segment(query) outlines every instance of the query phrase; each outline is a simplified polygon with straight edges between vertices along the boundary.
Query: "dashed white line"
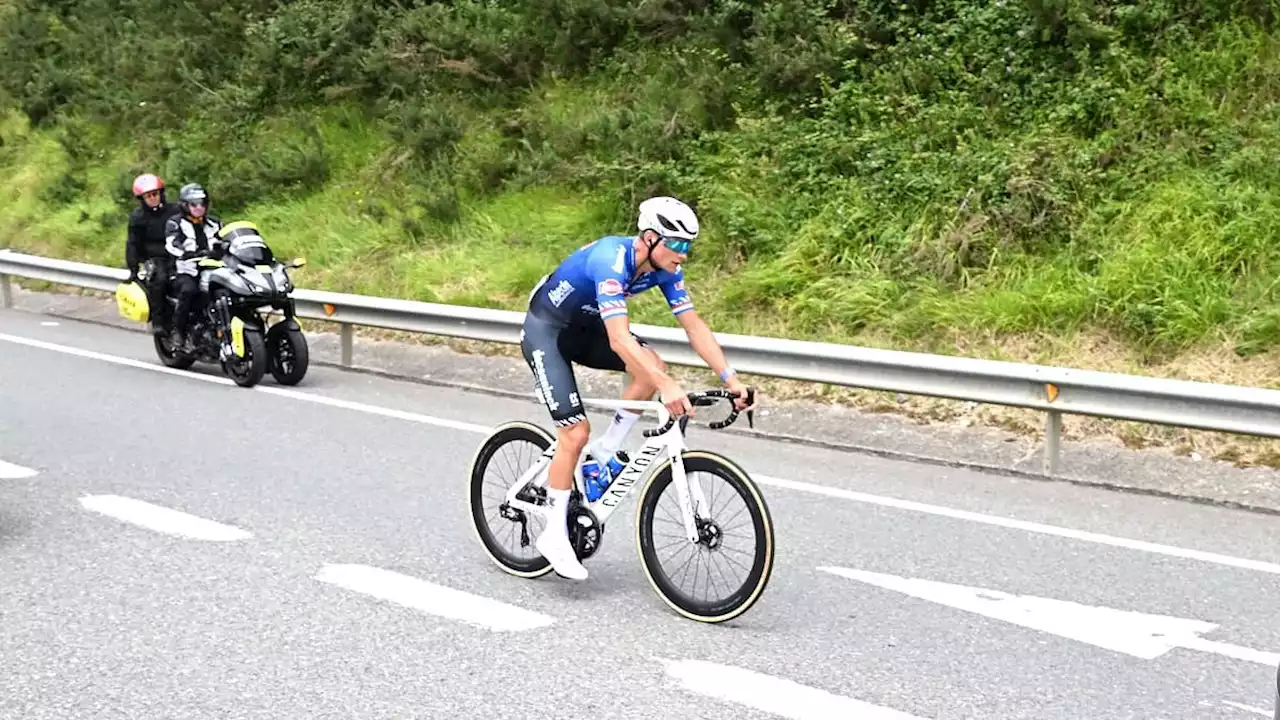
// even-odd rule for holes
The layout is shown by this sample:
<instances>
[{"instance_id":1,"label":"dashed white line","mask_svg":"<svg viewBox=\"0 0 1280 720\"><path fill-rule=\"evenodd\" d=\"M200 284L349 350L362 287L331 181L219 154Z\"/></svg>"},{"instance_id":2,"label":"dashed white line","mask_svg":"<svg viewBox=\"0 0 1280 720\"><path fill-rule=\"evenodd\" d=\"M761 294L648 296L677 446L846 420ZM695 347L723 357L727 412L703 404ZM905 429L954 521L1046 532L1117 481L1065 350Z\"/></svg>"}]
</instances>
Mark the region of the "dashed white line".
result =
<instances>
[{"instance_id":1,"label":"dashed white line","mask_svg":"<svg viewBox=\"0 0 1280 720\"><path fill-rule=\"evenodd\" d=\"M6 480L13 479L21 479L33 477L38 474L36 470L5 462L0 460L0 479Z\"/></svg>"},{"instance_id":2,"label":"dashed white line","mask_svg":"<svg viewBox=\"0 0 1280 720\"><path fill-rule=\"evenodd\" d=\"M556 621L552 617L498 601L375 567L353 564L328 564L315 576L317 580L434 615L459 621L469 625L497 632L511 632L532 630L548 626Z\"/></svg>"},{"instance_id":3,"label":"dashed white line","mask_svg":"<svg viewBox=\"0 0 1280 720\"><path fill-rule=\"evenodd\" d=\"M91 511L164 534L198 540L216 542L229 542L251 538L251 533L242 529L143 501L115 495L90 495L79 498L82 506Z\"/></svg>"},{"instance_id":4,"label":"dashed white line","mask_svg":"<svg viewBox=\"0 0 1280 720\"><path fill-rule=\"evenodd\" d=\"M1280 575L1280 564L1196 550L969 511L763 475L752 475L760 484L926 514L1139 551ZM480 434L491 432L491 427L331 398L284 388L256 386L253 390L309 402ZM0 333L0 340L147 370L218 384L235 385L229 378L172 369L156 364Z\"/></svg>"},{"instance_id":5,"label":"dashed white line","mask_svg":"<svg viewBox=\"0 0 1280 720\"><path fill-rule=\"evenodd\" d=\"M918 716L831 693L794 682L743 668L697 660L659 660L664 666L667 675L680 681L685 689L706 696L756 709L794 720L846 720L853 717L862 720L922 720Z\"/></svg>"}]
</instances>

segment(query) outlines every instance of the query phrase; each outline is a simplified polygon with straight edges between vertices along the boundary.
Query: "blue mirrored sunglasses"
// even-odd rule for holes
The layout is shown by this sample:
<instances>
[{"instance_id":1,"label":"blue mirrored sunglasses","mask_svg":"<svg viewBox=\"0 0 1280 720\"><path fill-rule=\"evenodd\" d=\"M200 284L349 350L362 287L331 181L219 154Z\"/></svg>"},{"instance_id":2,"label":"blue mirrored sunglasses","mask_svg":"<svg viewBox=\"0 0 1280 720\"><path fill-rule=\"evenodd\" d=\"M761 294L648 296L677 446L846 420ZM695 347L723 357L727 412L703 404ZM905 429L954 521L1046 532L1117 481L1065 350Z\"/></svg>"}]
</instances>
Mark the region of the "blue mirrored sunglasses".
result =
<instances>
[{"instance_id":1,"label":"blue mirrored sunglasses","mask_svg":"<svg viewBox=\"0 0 1280 720\"><path fill-rule=\"evenodd\" d=\"M691 246L692 240L675 238L663 238L664 246L676 253L687 254Z\"/></svg>"}]
</instances>

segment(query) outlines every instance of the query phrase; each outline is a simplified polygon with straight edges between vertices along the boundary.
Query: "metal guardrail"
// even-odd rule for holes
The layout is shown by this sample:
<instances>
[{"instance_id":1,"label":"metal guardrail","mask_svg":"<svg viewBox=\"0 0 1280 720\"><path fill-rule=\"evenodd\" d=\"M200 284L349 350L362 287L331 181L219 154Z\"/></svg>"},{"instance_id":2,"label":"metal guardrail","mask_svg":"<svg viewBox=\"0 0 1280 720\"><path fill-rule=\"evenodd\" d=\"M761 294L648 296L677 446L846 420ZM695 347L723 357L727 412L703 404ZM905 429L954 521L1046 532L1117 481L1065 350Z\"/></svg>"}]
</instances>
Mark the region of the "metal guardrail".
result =
<instances>
[{"instance_id":1,"label":"metal guardrail","mask_svg":"<svg viewBox=\"0 0 1280 720\"><path fill-rule=\"evenodd\" d=\"M1107 373L1067 368L867 348L837 344L719 333L715 335L740 373L1032 409L1046 413L1043 472L1054 475L1059 470L1061 418L1064 413L1268 437L1280 437L1280 390ZM364 326L516 345L525 313L312 290L298 289L293 294L300 317L340 323L341 364L352 365L352 326ZM128 276L125 270L0 250L0 299L5 307L12 307L8 275L111 292ZM680 329L637 324L632 327L671 364L705 368Z\"/></svg>"}]
</instances>

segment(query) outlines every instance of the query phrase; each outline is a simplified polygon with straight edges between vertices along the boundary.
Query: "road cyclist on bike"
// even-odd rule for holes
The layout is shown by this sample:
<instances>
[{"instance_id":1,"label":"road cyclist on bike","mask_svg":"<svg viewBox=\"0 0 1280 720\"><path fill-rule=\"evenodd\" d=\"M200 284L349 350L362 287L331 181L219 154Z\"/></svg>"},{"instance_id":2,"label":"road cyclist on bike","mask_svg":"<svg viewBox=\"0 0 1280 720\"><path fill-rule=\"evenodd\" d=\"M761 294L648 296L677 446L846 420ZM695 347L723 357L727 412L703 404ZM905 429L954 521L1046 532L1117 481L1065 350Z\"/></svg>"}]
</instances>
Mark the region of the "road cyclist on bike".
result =
<instances>
[{"instance_id":1,"label":"road cyclist on bike","mask_svg":"<svg viewBox=\"0 0 1280 720\"><path fill-rule=\"evenodd\" d=\"M521 350L535 377L535 388L557 427L557 446L548 471L547 526L534 545L560 575L572 579L586 579L588 573L578 560L567 536L566 517L575 465L589 441L590 429L572 369L572 362L598 369L628 372L632 378L620 397L629 401L650 400L656 391L673 416L692 415L692 407L684 390L666 371L666 365L653 349L631 332L626 298L654 287L660 288L671 310L686 333L692 349L716 372L729 391L739 395L734 402L738 410L749 410L747 389L728 362L708 325L697 314L685 285L682 266L699 231L699 221L691 207L677 199L663 196L646 199L638 208L638 236L604 235L572 253L533 289L521 334ZM628 459L618 449L640 414L618 408L607 431L589 449L591 459L583 466L588 492L600 493Z\"/></svg>"}]
</instances>

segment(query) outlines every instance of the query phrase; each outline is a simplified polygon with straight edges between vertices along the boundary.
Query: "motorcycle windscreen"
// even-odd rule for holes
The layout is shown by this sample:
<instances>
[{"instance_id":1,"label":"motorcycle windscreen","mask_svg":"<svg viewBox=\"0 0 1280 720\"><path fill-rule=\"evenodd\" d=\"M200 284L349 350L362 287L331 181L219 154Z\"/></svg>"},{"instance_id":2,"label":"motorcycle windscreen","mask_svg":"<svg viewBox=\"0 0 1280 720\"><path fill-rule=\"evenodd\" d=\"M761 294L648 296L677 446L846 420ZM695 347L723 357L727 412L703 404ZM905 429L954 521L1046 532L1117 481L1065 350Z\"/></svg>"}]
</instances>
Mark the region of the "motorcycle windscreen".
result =
<instances>
[{"instance_id":1,"label":"motorcycle windscreen","mask_svg":"<svg viewBox=\"0 0 1280 720\"><path fill-rule=\"evenodd\" d=\"M273 263L274 258L271 251L259 236L251 236L234 237L228 248L228 252L243 263L253 266Z\"/></svg>"}]
</instances>

